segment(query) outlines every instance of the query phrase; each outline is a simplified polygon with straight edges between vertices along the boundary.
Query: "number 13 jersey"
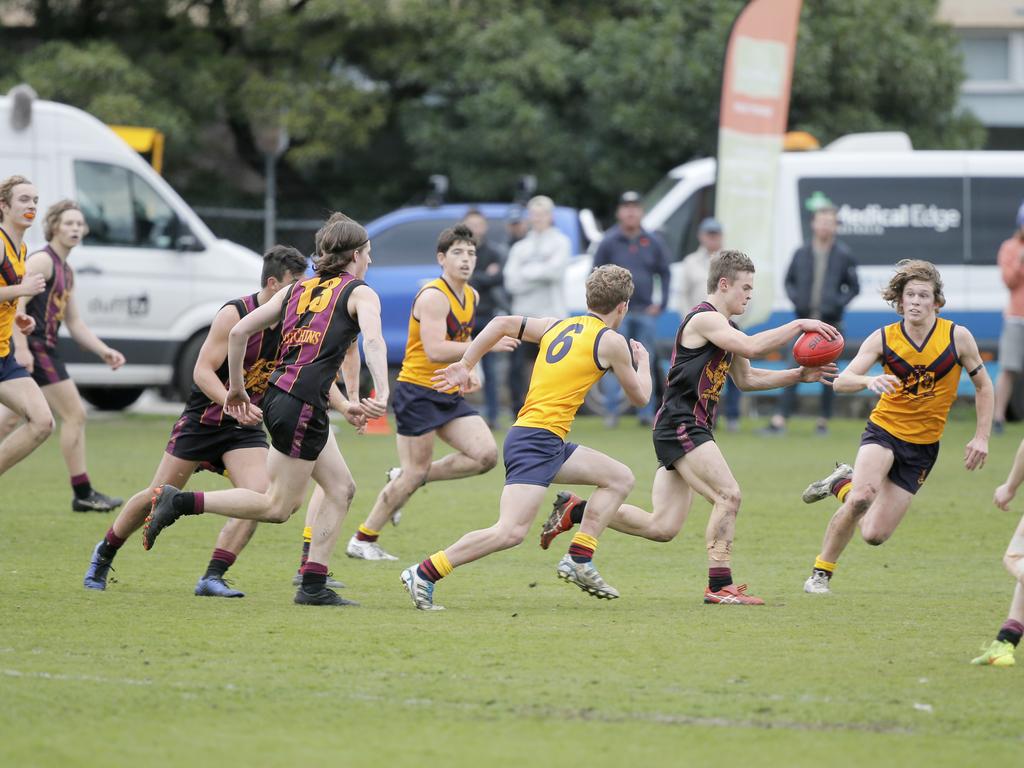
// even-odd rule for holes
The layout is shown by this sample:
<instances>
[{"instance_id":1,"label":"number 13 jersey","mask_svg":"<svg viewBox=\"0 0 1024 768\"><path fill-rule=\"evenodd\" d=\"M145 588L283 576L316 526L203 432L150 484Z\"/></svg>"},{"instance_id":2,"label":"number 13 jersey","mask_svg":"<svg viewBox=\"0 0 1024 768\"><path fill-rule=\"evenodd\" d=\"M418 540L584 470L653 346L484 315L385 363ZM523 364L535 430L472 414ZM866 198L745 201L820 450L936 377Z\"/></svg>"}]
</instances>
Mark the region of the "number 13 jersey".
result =
<instances>
[{"instance_id":1,"label":"number 13 jersey","mask_svg":"<svg viewBox=\"0 0 1024 768\"><path fill-rule=\"evenodd\" d=\"M540 428L548 430L564 439L588 391L606 373L598 359L598 345L603 334L611 329L599 318L589 314L569 318L554 324L542 337L525 402L513 426Z\"/></svg>"}]
</instances>

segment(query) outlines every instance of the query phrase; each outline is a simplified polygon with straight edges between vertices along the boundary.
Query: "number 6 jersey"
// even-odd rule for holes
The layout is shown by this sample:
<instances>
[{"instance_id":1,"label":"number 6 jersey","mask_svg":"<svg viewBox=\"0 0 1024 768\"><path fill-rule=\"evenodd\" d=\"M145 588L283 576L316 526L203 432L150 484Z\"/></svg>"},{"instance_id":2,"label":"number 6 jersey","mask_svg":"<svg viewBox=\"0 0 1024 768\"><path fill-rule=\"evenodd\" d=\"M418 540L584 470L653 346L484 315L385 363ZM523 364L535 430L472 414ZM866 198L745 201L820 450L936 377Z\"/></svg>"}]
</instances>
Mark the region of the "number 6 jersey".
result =
<instances>
[{"instance_id":1,"label":"number 6 jersey","mask_svg":"<svg viewBox=\"0 0 1024 768\"><path fill-rule=\"evenodd\" d=\"M588 391L607 371L600 365L597 352L601 336L611 329L598 317L588 314L556 322L542 337L525 402L513 426L541 428L552 432L564 439Z\"/></svg>"},{"instance_id":2,"label":"number 6 jersey","mask_svg":"<svg viewBox=\"0 0 1024 768\"><path fill-rule=\"evenodd\" d=\"M350 274L343 274L327 279L316 277L289 286L282 310L280 353L278 366L271 376L270 384L316 407L327 410L329 389L336 379L342 360L359 333L359 325L347 310L348 299L354 289L366 283Z\"/></svg>"}]
</instances>

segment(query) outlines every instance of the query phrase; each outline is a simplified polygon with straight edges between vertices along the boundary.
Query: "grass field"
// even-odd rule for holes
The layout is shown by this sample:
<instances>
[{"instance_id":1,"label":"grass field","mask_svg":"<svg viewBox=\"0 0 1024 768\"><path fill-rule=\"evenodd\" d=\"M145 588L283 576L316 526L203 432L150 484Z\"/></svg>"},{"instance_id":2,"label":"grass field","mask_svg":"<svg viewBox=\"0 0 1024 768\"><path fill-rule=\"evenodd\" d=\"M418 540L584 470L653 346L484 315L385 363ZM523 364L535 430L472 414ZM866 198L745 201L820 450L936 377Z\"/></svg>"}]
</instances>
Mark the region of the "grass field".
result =
<instances>
[{"instance_id":1,"label":"grass field","mask_svg":"<svg viewBox=\"0 0 1024 768\"><path fill-rule=\"evenodd\" d=\"M85 591L80 583L92 548L109 523L109 516L71 514L69 490L55 439L0 480L0 758L2 766L591 765L1024 765L1023 668L973 668L967 662L1003 621L1013 585L999 560L1021 511L998 512L989 501L1008 469L1021 432L993 439L991 461L975 475L962 470L962 448L972 430L971 410L955 411L937 467L896 536L880 549L855 541L842 560L831 597L807 597L801 591L834 502L804 507L798 493L837 459L851 460L863 422L837 422L829 437L813 437L809 423L797 423L787 438L760 438L752 429L720 439L745 494L735 547L735 576L768 602L765 608L703 606L705 502L699 501L678 540L662 545L607 532L597 556L601 572L623 595L617 602L597 601L555 578L554 567L568 540L543 553L532 536L523 546L461 569L437 587L444 613L416 612L399 582L400 569L494 519L502 473L426 487L408 505L402 525L383 534L383 547L400 555L399 563L352 562L343 555L344 543L366 513L395 454L392 437L342 435L342 448L360 486L332 567L361 609L311 609L291 604L302 521L262 528L229 574L248 596L230 601L192 596L222 520L209 516L180 521L149 554L134 537L115 561L116 580L105 593ZM138 416L94 421L90 426L90 474L102 491L126 495L150 481L172 419ZM597 420L582 419L572 438L627 461L638 475L633 502L647 506L654 465L647 432L628 426L606 434ZM206 475L195 487L218 488L223 481Z\"/></svg>"}]
</instances>

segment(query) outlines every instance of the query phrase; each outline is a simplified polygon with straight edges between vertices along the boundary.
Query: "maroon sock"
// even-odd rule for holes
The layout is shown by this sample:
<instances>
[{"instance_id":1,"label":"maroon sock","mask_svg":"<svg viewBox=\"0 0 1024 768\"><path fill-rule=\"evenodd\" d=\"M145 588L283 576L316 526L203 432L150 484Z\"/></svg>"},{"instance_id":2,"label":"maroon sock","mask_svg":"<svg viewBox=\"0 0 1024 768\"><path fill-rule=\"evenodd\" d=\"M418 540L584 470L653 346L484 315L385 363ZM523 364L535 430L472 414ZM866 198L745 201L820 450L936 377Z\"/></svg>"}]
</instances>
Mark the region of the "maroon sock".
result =
<instances>
[{"instance_id":1,"label":"maroon sock","mask_svg":"<svg viewBox=\"0 0 1024 768\"><path fill-rule=\"evenodd\" d=\"M834 482L830 490L830 493L838 498L838 495L841 490L852 482L850 478L842 478Z\"/></svg>"},{"instance_id":2,"label":"maroon sock","mask_svg":"<svg viewBox=\"0 0 1024 768\"><path fill-rule=\"evenodd\" d=\"M237 555L231 551L219 548L214 548L205 577L222 578L226 572L236 561Z\"/></svg>"},{"instance_id":3,"label":"maroon sock","mask_svg":"<svg viewBox=\"0 0 1024 768\"><path fill-rule=\"evenodd\" d=\"M723 588L732 584L731 568L727 567L709 567L709 589L713 592L719 591Z\"/></svg>"},{"instance_id":4,"label":"maroon sock","mask_svg":"<svg viewBox=\"0 0 1024 768\"><path fill-rule=\"evenodd\" d=\"M302 568L302 588L309 592L315 592L325 587L328 570L326 565L311 561L307 561Z\"/></svg>"},{"instance_id":5,"label":"maroon sock","mask_svg":"<svg viewBox=\"0 0 1024 768\"><path fill-rule=\"evenodd\" d=\"M429 557L428 557L418 565L417 570L419 577L432 583L436 582L441 576Z\"/></svg>"},{"instance_id":6,"label":"maroon sock","mask_svg":"<svg viewBox=\"0 0 1024 768\"><path fill-rule=\"evenodd\" d=\"M119 549L124 543L126 539L118 537L111 526L106 533L103 540L99 544L98 549L101 556L109 560L113 558Z\"/></svg>"},{"instance_id":7,"label":"maroon sock","mask_svg":"<svg viewBox=\"0 0 1024 768\"><path fill-rule=\"evenodd\" d=\"M87 472L82 474L71 476L70 481L75 497L79 499L86 498L92 493L92 488Z\"/></svg>"},{"instance_id":8,"label":"maroon sock","mask_svg":"<svg viewBox=\"0 0 1024 768\"><path fill-rule=\"evenodd\" d=\"M997 639L1002 642L1009 642L1016 647L1024 634L1024 624L1013 619L1007 619L1000 629Z\"/></svg>"}]
</instances>

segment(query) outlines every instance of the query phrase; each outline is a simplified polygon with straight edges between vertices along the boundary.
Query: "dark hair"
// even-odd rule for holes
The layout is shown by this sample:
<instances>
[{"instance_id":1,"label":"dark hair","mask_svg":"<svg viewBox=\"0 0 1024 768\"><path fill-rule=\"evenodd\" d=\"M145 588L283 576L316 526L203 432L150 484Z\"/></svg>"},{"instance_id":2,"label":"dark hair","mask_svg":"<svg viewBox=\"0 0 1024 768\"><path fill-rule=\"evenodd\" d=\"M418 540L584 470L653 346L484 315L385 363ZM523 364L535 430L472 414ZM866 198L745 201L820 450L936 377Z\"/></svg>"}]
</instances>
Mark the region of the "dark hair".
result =
<instances>
[{"instance_id":1,"label":"dark hair","mask_svg":"<svg viewBox=\"0 0 1024 768\"><path fill-rule=\"evenodd\" d=\"M741 272L756 272L753 262L745 253L734 250L726 250L718 253L710 262L707 289L709 294L715 293L718 289L718 282L724 277L731 283L735 281Z\"/></svg>"},{"instance_id":2,"label":"dark hair","mask_svg":"<svg viewBox=\"0 0 1024 768\"><path fill-rule=\"evenodd\" d=\"M268 281L272 277L280 281L284 279L286 271L295 276L302 276L307 266L307 258L294 247L282 245L274 245L263 255L263 265L261 279L261 286L265 287Z\"/></svg>"},{"instance_id":3,"label":"dark hair","mask_svg":"<svg viewBox=\"0 0 1024 768\"><path fill-rule=\"evenodd\" d=\"M446 253L456 243L462 241L476 246L475 238L471 230L463 224L458 224L454 226L446 229L441 232L438 239L436 249L437 253Z\"/></svg>"},{"instance_id":4,"label":"dark hair","mask_svg":"<svg viewBox=\"0 0 1024 768\"><path fill-rule=\"evenodd\" d=\"M335 212L327 220L315 236L316 255L314 259L314 268L318 276L324 278L336 276L345 271L355 256L355 252L369 242L368 234L363 226L343 213Z\"/></svg>"}]
</instances>

